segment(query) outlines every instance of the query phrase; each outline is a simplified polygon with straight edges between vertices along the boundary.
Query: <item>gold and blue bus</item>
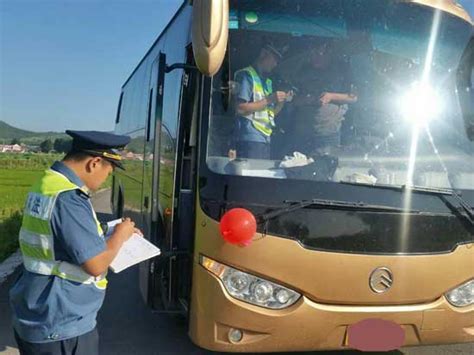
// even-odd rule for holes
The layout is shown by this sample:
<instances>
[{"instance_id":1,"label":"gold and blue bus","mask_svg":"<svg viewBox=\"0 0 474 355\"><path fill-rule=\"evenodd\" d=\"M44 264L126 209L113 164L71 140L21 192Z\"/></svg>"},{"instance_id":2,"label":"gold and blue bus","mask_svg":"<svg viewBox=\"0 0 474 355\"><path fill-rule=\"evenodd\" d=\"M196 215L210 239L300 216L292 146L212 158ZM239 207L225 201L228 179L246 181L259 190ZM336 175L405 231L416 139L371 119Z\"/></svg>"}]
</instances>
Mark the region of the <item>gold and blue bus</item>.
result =
<instances>
[{"instance_id":1,"label":"gold and blue bus","mask_svg":"<svg viewBox=\"0 0 474 355\"><path fill-rule=\"evenodd\" d=\"M184 3L121 88L115 132L133 137L124 156L127 171L114 174L112 204L116 215L132 217L144 231L145 237L161 249L162 255L140 265L139 282L145 301L155 310L186 315L191 339L198 346L216 351L241 352L295 351L333 349L387 350L398 346L474 342L474 90L473 83L474 49L473 23L467 12L454 0L196 0ZM236 138L237 102L242 86L235 73L253 64L268 43L280 49L281 59L270 75L273 90L293 93L276 117L271 136L269 158L254 159L232 154ZM328 149L312 154L305 152L302 141L318 142L314 128L320 99L298 108L298 99L322 94L311 92L311 84L320 77L311 65L311 59L320 48L330 48L331 58L323 74L327 80L339 80L355 100L349 105L338 105L337 140L330 141ZM230 243L221 233L221 218L238 208L246 213L234 215L234 224L257 225L246 246Z\"/></svg>"}]
</instances>

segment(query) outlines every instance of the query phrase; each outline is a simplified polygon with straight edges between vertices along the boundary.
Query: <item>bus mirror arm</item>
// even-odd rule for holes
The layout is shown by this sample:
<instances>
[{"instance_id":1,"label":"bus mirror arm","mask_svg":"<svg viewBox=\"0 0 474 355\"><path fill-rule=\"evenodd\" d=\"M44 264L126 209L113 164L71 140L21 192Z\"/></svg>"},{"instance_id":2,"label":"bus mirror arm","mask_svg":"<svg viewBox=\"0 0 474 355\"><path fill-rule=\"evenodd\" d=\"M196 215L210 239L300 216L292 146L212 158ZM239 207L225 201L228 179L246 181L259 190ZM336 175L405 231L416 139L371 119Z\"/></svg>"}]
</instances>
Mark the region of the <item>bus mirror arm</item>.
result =
<instances>
[{"instance_id":1,"label":"bus mirror arm","mask_svg":"<svg viewBox=\"0 0 474 355\"><path fill-rule=\"evenodd\" d=\"M195 66L187 64L181 63L176 63L169 66L167 65L165 69L165 72L168 73L176 69L193 70L197 70L199 69Z\"/></svg>"}]
</instances>

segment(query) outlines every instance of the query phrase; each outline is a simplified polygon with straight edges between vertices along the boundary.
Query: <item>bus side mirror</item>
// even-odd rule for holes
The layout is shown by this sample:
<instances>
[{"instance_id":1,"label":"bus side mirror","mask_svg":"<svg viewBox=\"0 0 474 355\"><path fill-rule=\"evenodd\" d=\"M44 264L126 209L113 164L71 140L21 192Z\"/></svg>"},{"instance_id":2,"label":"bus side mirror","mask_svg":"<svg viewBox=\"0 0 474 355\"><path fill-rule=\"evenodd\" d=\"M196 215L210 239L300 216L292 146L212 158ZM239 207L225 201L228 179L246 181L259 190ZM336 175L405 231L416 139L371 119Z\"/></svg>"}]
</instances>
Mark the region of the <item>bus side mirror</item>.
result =
<instances>
[{"instance_id":1,"label":"bus side mirror","mask_svg":"<svg viewBox=\"0 0 474 355\"><path fill-rule=\"evenodd\" d=\"M229 0L192 0L193 9L192 20L192 45L196 64L201 73L208 76L214 75L220 68L224 59L226 51L228 38Z\"/></svg>"}]
</instances>

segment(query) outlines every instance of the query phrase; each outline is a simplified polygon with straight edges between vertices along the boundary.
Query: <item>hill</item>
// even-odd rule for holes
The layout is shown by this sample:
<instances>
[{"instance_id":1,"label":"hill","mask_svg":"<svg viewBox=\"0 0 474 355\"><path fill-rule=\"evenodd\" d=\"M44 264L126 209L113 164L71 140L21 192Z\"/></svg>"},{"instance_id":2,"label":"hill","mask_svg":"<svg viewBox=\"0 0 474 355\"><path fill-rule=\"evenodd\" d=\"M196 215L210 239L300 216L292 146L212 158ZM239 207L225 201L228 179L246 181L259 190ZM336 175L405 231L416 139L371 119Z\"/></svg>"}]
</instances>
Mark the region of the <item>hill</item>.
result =
<instances>
[{"instance_id":1,"label":"hill","mask_svg":"<svg viewBox=\"0 0 474 355\"><path fill-rule=\"evenodd\" d=\"M52 132L34 132L17 128L10 125L5 122L0 120L0 143L9 143L13 139L20 139L21 143L34 145L40 143L46 139L54 140L58 138L71 138L64 133Z\"/></svg>"}]
</instances>

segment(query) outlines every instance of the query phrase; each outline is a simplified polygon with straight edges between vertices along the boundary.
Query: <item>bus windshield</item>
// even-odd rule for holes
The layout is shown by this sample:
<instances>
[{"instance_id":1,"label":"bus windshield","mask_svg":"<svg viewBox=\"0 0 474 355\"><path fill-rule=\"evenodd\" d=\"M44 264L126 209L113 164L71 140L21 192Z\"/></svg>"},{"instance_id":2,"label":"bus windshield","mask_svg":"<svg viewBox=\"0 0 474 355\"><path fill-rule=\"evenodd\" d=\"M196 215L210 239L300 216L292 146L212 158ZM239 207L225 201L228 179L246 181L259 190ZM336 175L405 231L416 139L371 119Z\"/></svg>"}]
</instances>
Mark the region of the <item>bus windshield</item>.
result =
<instances>
[{"instance_id":1,"label":"bus windshield","mask_svg":"<svg viewBox=\"0 0 474 355\"><path fill-rule=\"evenodd\" d=\"M372 184L405 185L473 190L474 177L474 144L468 137L458 94L457 79L458 68L471 40L473 26L464 19L431 7L408 1L390 0L274 0L244 1L231 1L227 57L219 73L214 76L207 142L207 165L214 173L281 179L295 179ZM474 101L472 89L469 100Z\"/></svg>"}]
</instances>

